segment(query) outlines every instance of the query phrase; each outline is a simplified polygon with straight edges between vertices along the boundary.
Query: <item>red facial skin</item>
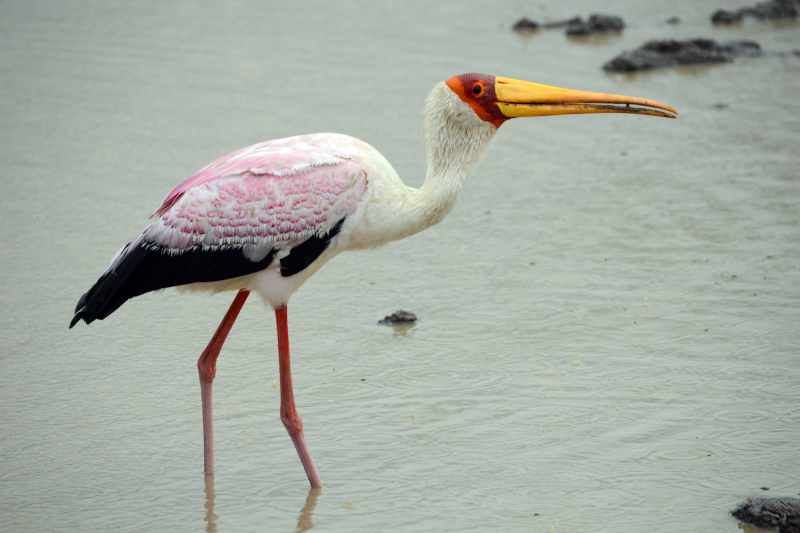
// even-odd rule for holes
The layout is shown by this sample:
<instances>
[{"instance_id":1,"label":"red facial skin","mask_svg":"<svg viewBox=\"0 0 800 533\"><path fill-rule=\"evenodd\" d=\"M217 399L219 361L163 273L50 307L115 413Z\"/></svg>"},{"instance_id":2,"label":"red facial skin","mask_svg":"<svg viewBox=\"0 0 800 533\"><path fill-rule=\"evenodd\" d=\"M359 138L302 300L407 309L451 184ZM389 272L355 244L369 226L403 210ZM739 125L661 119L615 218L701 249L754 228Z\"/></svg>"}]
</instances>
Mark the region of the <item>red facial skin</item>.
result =
<instances>
[{"instance_id":1,"label":"red facial skin","mask_svg":"<svg viewBox=\"0 0 800 533\"><path fill-rule=\"evenodd\" d=\"M461 99L469 105L481 119L492 124L498 129L509 117L505 116L498 107L495 89L495 76L480 74L470 73L451 77L446 83Z\"/></svg>"}]
</instances>

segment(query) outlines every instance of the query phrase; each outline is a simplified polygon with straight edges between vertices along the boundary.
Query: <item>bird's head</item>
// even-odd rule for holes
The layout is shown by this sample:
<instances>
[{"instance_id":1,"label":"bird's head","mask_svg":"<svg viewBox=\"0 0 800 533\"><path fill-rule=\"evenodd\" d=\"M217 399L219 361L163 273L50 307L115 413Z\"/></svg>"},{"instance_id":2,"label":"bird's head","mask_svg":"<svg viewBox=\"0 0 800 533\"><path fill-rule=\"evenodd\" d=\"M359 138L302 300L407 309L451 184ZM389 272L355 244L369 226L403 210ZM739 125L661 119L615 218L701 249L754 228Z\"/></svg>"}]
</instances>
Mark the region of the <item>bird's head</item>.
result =
<instances>
[{"instance_id":1,"label":"bird's head","mask_svg":"<svg viewBox=\"0 0 800 533\"><path fill-rule=\"evenodd\" d=\"M455 76L446 81L445 85L483 121L491 124L497 128L510 118L571 114L596 113L627 113L674 118L678 114L672 107L650 100L640 98L572 90L490 75L469 73ZM466 107L462 105L464 112Z\"/></svg>"},{"instance_id":2,"label":"bird's head","mask_svg":"<svg viewBox=\"0 0 800 533\"><path fill-rule=\"evenodd\" d=\"M599 113L625 113L675 118L677 113L672 107L650 100L632 97L571 90L489 75L472 73L458 75L436 85L429 95L423 113L423 130L426 144L429 174L458 175L465 178L477 164L493 136L504 122L512 118L570 114Z\"/></svg>"}]
</instances>

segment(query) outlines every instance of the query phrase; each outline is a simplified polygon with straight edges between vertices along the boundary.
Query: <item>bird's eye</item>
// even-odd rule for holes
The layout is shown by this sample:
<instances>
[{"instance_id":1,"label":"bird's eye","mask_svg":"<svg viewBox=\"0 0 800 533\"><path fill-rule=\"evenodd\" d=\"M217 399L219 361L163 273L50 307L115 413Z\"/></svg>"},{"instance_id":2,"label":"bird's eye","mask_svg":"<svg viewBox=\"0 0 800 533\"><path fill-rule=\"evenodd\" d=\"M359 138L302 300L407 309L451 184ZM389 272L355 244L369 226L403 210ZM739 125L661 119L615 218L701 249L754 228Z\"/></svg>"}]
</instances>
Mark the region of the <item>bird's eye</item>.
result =
<instances>
[{"instance_id":1,"label":"bird's eye","mask_svg":"<svg viewBox=\"0 0 800 533\"><path fill-rule=\"evenodd\" d=\"M481 96L484 90L484 85L481 83L477 83L473 86L472 91L472 93L476 96Z\"/></svg>"}]
</instances>

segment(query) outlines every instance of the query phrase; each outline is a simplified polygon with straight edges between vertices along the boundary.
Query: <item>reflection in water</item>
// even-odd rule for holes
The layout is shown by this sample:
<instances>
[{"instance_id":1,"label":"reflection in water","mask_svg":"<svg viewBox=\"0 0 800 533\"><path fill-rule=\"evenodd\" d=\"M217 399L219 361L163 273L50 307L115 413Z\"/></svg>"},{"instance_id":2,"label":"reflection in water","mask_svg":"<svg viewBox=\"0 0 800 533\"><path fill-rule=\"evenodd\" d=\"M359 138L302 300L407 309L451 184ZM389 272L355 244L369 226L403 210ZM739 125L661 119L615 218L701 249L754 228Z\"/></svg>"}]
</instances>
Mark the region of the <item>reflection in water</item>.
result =
<instances>
[{"instance_id":1,"label":"reflection in water","mask_svg":"<svg viewBox=\"0 0 800 533\"><path fill-rule=\"evenodd\" d=\"M305 505L301 511L300 515L298 518L297 528L295 533L301 533L306 532L314 528L313 515L313 511L315 510L319 496L321 493L321 487L314 487L309 490Z\"/></svg>"},{"instance_id":2,"label":"reflection in water","mask_svg":"<svg viewBox=\"0 0 800 533\"><path fill-rule=\"evenodd\" d=\"M393 336L406 336L410 332L416 329L416 323L412 323L410 324L392 324L391 327L393 330Z\"/></svg>"},{"instance_id":3,"label":"reflection in water","mask_svg":"<svg viewBox=\"0 0 800 533\"><path fill-rule=\"evenodd\" d=\"M294 533L303 533L309 531L315 527L313 520L313 513L317 505L318 499L321 492L321 487L318 487L310 489L304 505L297 520L297 528ZM204 519L207 524L205 530L208 533L217 533L217 526L216 522L218 515L214 513L215 499L214 478L214 474L205 474L206 513Z\"/></svg>"},{"instance_id":4,"label":"reflection in water","mask_svg":"<svg viewBox=\"0 0 800 533\"><path fill-rule=\"evenodd\" d=\"M216 533L217 529L216 520L219 516L214 513L215 498L214 481L214 477L213 473L207 473L205 476L205 486L206 502L205 506L207 511L204 519L207 523L206 528L206 533Z\"/></svg>"},{"instance_id":5,"label":"reflection in water","mask_svg":"<svg viewBox=\"0 0 800 533\"><path fill-rule=\"evenodd\" d=\"M767 530L756 528L752 526L742 523L738 523L738 528L745 533L772 533L773 530Z\"/></svg>"}]
</instances>

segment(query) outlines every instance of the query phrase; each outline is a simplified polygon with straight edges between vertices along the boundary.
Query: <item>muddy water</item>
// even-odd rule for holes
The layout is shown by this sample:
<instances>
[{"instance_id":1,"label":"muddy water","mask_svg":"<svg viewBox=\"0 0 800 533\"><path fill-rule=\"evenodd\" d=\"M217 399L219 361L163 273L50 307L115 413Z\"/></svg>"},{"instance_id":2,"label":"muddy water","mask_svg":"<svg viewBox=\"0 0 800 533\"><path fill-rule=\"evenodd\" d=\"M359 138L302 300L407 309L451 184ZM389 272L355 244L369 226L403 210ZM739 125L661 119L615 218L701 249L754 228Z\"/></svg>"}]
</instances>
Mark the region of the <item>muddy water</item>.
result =
<instances>
[{"instance_id":1,"label":"muddy water","mask_svg":"<svg viewBox=\"0 0 800 533\"><path fill-rule=\"evenodd\" d=\"M2 232L0 419L0 528L5 531L325 531L737 531L726 511L747 496L792 496L800 491L800 353L800 227L798 158L800 57L775 57L629 76L606 76L600 66L615 55L654 37L754 39L770 52L800 49L800 26L750 22L734 28L712 28L707 20L719 3L685 1L659 7L651 2L605 2L602 11L623 15L630 26L621 36L570 42L558 30L520 37L508 29L521 14L549 21L598 11L594 3L516 2L489 9L484 2L406 3L382 10L365 3L284 3L4 2L0 5ZM296 392L308 440L326 486L312 493L279 419L274 319L256 299L249 300L221 356L216 385L216 478L203 479L200 404L195 361L233 297L163 293L134 299L103 323L66 330L75 302L173 185L214 157L261 140L317 131L336 131L362 137L382 151L410 185L420 186L425 171L419 119L422 102L433 83L465 71L486 72L579 89L636 95L666 102L680 110L679 120L624 116L559 117L508 122L467 187L457 208L439 227L378 251L339 256L309 281L289 306ZM376 320L401 307L416 313L421 320L408 330L375 326ZM663 23L674 14L683 20L677 27Z\"/></svg>"}]
</instances>

